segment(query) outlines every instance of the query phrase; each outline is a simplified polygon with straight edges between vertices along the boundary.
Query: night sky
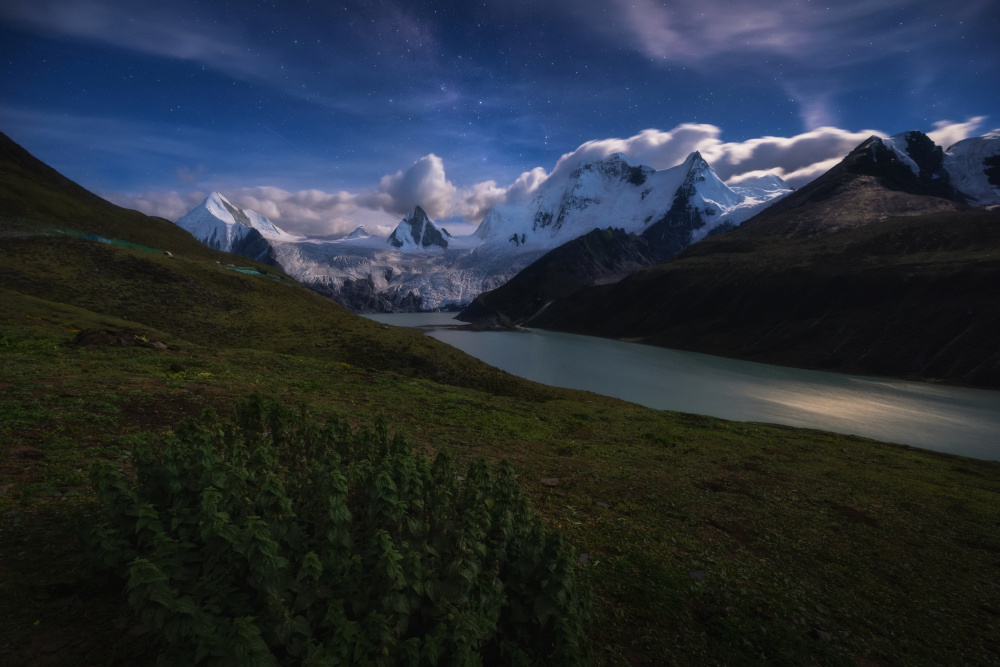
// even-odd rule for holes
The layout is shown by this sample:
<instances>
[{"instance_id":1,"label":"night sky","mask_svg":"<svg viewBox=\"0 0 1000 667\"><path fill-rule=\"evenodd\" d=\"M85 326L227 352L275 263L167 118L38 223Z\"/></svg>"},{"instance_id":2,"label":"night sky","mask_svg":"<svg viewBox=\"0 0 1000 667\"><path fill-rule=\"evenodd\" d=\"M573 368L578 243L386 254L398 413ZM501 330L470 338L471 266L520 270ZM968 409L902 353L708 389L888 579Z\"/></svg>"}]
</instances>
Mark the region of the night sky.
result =
<instances>
[{"instance_id":1,"label":"night sky","mask_svg":"<svg viewBox=\"0 0 1000 667\"><path fill-rule=\"evenodd\" d=\"M870 134L923 129L944 145L1000 127L1000 4L994 0L860 0L743 2L736 0L488 0L484 2L221 2L118 0L3 0L0 4L0 130L70 178L116 202L175 220L215 189L295 233L334 237L363 223L384 233L417 202L437 219L475 223L491 204L528 195L548 175L584 159L622 150L635 162L666 169L697 148L725 179L770 170L801 186Z\"/></svg>"}]
</instances>

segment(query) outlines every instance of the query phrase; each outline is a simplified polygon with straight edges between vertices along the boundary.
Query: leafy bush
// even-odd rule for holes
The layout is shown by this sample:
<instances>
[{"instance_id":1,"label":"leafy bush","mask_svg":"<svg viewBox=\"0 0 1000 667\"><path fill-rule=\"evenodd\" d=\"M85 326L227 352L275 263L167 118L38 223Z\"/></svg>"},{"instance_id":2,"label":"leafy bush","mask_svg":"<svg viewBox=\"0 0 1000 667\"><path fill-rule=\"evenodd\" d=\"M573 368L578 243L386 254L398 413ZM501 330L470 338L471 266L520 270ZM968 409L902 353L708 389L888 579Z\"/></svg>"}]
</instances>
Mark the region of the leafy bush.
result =
<instances>
[{"instance_id":1,"label":"leafy bush","mask_svg":"<svg viewBox=\"0 0 1000 667\"><path fill-rule=\"evenodd\" d=\"M507 461L493 471L483 459L472 464L463 481L446 452L431 460L413 453L400 437L390 438L385 427L355 433L338 419L323 426L257 396L240 406L235 422L220 425L210 409L199 420L181 423L162 451L139 447L135 453L136 476L133 481L108 464L97 464L90 473L106 517L93 531L94 547L106 564L124 571L129 601L144 623L160 632L178 662L251 665L484 665L582 664L588 657L582 629L587 609L574 583L571 554L558 534L546 528L529 509Z\"/></svg>"}]
</instances>

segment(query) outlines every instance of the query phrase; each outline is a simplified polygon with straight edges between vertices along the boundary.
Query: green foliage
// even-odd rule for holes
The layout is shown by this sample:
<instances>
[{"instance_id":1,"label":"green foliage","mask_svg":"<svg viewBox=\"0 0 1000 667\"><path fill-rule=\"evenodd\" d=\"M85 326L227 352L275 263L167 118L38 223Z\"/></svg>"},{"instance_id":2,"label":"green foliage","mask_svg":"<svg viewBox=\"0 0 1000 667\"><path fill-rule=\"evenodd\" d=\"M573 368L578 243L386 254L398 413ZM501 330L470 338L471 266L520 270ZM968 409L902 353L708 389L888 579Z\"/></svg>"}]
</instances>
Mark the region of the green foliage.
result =
<instances>
[{"instance_id":1,"label":"green foliage","mask_svg":"<svg viewBox=\"0 0 1000 667\"><path fill-rule=\"evenodd\" d=\"M95 464L90 475L106 516L91 534L95 550L107 565L121 569L127 580L128 600L146 625L159 630L179 662L205 664L407 665L582 664L589 658L582 630L588 608L574 582L572 556L559 534L547 529L528 507L507 461L493 471L484 459L471 464L464 479L457 475L447 452L432 460L414 454L400 437L390 437L385 427L355 433L338 419L320 426L306 416L253 397L242 405L232 423L220 424L212 411L179 426L162 451L142 446L135 451L136 476L132 481L110 464Z\"/></svg>"}]
</instances>

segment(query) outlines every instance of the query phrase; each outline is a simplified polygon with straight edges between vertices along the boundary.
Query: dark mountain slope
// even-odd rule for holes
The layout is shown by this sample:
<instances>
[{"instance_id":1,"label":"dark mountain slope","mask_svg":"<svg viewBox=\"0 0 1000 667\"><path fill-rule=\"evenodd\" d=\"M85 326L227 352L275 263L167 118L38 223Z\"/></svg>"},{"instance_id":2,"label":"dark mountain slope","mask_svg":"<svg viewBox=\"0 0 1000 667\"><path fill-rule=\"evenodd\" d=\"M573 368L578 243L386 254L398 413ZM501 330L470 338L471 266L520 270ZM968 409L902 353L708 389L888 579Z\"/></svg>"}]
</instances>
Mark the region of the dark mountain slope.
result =
<instances>
[{"instance_id":1,"label":"dark mountain slope","mask_svg":"<svg viewBox=\"0 0 1000 667\"><path fill-rule=\"evenodd\" d=\"M613 282L636 270L654 264L659 256L645 238L617 229L608 228L601 230L596 229L549 252L524 269L502 287L482 294L457 317L481 327L523 325L530 325L532 317L554 300L565 298L583 288L598 282Z\"/></svg>"},{"instance_id":2,"label":"dark mountain slope","mask_svg":"<svg viewBox=\"0 0 1000 667\"><path fill-rule=\"evenodd\" d=\"M932 379L988 387L1000 387L1000 236L1000 211L969 210L903 217L823 235L789 239L780 236L731 233L696 244L669 263L636 273L615 285L588 288L550 306L534 320L535 327L631 339L662 346L793 366L918 379Z\"/></svg>"},{"instance_id":3,"label":"dark mountain slope","mask_svg":"<svg viewBox=\"0 0 1000 667\"><path fill-rule=\"evenodd\" d=\"M951 185L940 148L918 131L883 139L871 137L828 172L727 233L709 237L685 249L667 264L641 271L616 284L590 287L558 297L535 275L520 276L477 301L496 321L516 323L531 311L530 326L637 340L669 347L803 367L1000 386L1000 301L996 297L1000 276L1000 214L970 207ZM544 309L537 313L539 292L545 297Z\"/></svg>"},{"instance_id":4,"label":"dark mountain slope","mask_svg":"<svg viewBox=\"0 0 1000 667\"><path fill-rule=\"evenodd\" d=\"M116 206L75 183L36 158L4 134L0 132L0 215L3 219L3 233L8 236L18 230L22 233L36 234L51 228L74 230L200 257L222 257L217 253L206 252L207 248L170 221Z\"/></svg>"},{"instance_id":5,"label":"dark mountain slope","mask_svg":"<svg viewBox=\"0 0 1000 667\"><path fill-rule=\"evenodd\" d=\"M913 149L920 155L931 154L919 164L923 168L918 175L877 137L869 138L827 172L744 223L736 231L741 234L767 234L799 237L826 233L876 222L892 217L963 209L964 198L948 184L947 173L940 167L940 149L934 150L925 144L930 141L925 135L913 132Z\"/></svg>"},{"instance_id":6,"label":"dark mountain slope","mask_svg":"<svg viewBox=\"0 0 1000 667\"><path fill-rule=\"evenodd\" d=\"M367 320L307 289L270 266L239 258L246 272L226 269L235 256L208 248L174 223L111 205L43 164L7 137L0 134L0 316L9 311L4 305L23 302L23 294L53 304L52 313L59 313L58 303L89 311L87 327L96 322L110 325L124 321L158 330L173 340L220 348L249 348L333 359L353 365L392 370L505 393L537 393L545 390L499 371L430 338ZM100 242L83 234L136 244L140 247ZM66 320L66 328L80 328L81 322Z\"/></svg>"}]
</instances>

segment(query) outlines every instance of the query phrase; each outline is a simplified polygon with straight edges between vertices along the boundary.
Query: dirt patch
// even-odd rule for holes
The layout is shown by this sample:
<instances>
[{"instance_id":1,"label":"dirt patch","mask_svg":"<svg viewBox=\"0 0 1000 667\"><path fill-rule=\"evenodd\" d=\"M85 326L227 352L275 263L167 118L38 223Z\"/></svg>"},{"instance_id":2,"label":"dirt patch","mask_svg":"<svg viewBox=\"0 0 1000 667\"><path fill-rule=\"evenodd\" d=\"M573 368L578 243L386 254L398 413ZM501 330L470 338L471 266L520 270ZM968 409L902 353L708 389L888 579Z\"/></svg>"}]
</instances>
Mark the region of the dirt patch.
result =
<instances>
[{"instance_id":1,"label":"dirt patch","mask_svg":"<svg viewBox=\"0 0 1000 667\"><path fill-rule=\"evenodd\" d=\"M692 484L694 487L700 490L715 493L719 493L723 492L744 495L748 497L752 497L750 491L745 488L739 480L731 479L716 479L714 480L708 480Z\"/></svg>"},{"instance_id":2,"label":"dirt patch","mask_svg":"<svg viewBox=\"0 0 1000 667\"><path fill-rule=\"evenodd\" d=\"M164 428L172 427L184 419L198 417L204 408L212 404L198 396L186 393L184 394L160 394L135 398L122 405L120 414L123 422L150 431L158 431Z\"/></svg>"},{"instance_id":3,"label":"dirt patch","mask_svg":"<svg viewBox=\"0 0 1000 667\"><path fill-rule=\"evenodd\" d=\"M86 329L78 332L74 339L65 344L69 346L81 347L85 349L92 350L105 346L126 347L142 347L161 350L167 350L171 346L143 332L120 329L107 328L105 329Z\"/></svg>"},{"instance_id":4,"label":"dirt patch","mask_svg":"<svg viewBox=\"0 0 1000 667\"><path fill-rule=\"evenodd\" d=\"M875 518L861 510L850 506L841 506L838 510L841 515L849 521L853 523L861 523L873 526L879 524Z\"/></svg>"}]
</instances>

